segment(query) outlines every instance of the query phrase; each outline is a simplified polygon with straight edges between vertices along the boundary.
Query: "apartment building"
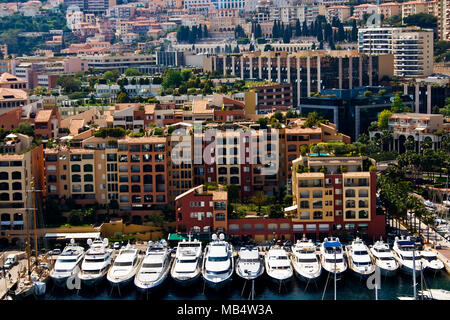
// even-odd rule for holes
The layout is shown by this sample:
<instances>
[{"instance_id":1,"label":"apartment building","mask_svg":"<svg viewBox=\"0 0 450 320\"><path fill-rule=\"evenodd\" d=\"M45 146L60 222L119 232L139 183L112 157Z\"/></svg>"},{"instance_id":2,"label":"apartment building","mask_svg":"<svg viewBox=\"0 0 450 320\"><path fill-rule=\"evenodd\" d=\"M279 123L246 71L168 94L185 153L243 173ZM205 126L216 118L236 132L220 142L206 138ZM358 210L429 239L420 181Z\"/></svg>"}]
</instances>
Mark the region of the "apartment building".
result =
<instances>
[{"instance_id":1,"label":"apartment building","mask_svg":"<svg viewBox=\"0 0 450 320\"><path fill-rule=\"evenodd\" d=\"M280 21L285 24L291 24L295 23L298 19L301 23L305 22L309 25L316 19L319 14L319 10L318 6L313 6L304 4L297 6L280 6L282 7L273 6L269 7L269 21Z\"/></svg>"},{"instance_id":2,"label":"apartment building","mask_svg":"<svg viewBox=\"0 0 450 320\"><path fill-rule=\"evenodd\" d=\"M398 113L391 116L388 122L388 129L392 134L393 138L393 142L389 147L389 149L402 153L406 151L404 144L407 139L414 141L414 150L419 153L420 145L424 142L429 143L433 150L438 150L441 146L442 138L445 136L450 134L450 123L444 122L444 117L440 114L403 113ZM381 135L381 131L370 131L370 137L379 136Z\"/></svg>"},{"instance_id":3,"label":"apartment building","mask_svg":"<svg viewBox=\"0 0 450 320\"><path fill-rule=\"evenodd\" d=\"M394 75L406 78L412 78L420 76L427 76L433 73L433 30L423 30L417 27L397 28L383 28L362 28L358 30L359 36L359 41L358 48L360 53L371 55L390 54L394 54Z\"/></svg>"},{"instance_id":4,"label":"apartment building","mask_svg":"<svg viewBox=\"0 0 450 320\"><path fill-rule=\"evenodd\" d=\"M0 114L7 112L13 109L27 104L28 102L28 96L26 92L24 90L20 89L14 89L0 88Z\"/></svg>"},{"instance_id":5,"label":"apartment building","mask_svg":"<svg viewBox=\"0 0 450 320\"><path fill-rule=\"evenodd\" d=\"M42 109L38 111L34 120L34 130L35 136L40 138L46 141L49 139L56 139L58 136L61 120L61 118L57 107L49 109Z\"/></svg>"},{"instance_id":6,"label":"apartment building","mask_svg":"<svg viewBox=\"0 0 450 320\"><path fill-rule=\"evenodd\" d=\"M377 12L377 5L371 4L366 4L361 4L353 7L353 16L351 16L357 20L363 20L365 14L371 15Z\"/></svg>"},{"instance_id":7,"label":"apartment building","mask_svg":"<svg viewBox=\"0 0 450 320\"><path fill-rule=\"evenodd\" d=\"M351 13L350 7L345 5L339 5L335 6L330 6L326 8L326 12L325 17L330 24L333 20L335 18L339 19L339 21L343 22L347 20L350 16L350 11Z\"/></svg>"},{"instance_id":8,"label":"apartment building","mask_svg":"<svg viewBox=\"0 0 450 320\"><path fill-rule=\"evenodd\" d=\"M41 190L35 193L36 199L41 199L45 196L43 168L43 149L42 145L26 151L31 145L32 138L21 134L12 134L7 136L2 146L3 151L0 157L0 231L0 237L1 241L15 243L20 240L22 241L26 238L26 234L25 230L28 224L30 228L33 228L32 212L29 208L33 208L33 203L31 190L34 185L35 190Z\"/></svg>"},{"instance_id":9,"label":"apartment building","mask_svg":"<svg viewBox=\"0 0 450 320\"><path fill-rule=\"evenodd\" d=\"M280 52L276 51L218 55L205 57L203 70L208 71L215 71L223 75L230 74L242 79L256 79L283 84L287 83L293 85L293 105L299 108L302 97L310 97L312 92L320 92L325 89L350 89L358 86L369 85L378 85L379 81L383 76L393 77L393 55L384 55L372 56L360 53L355 50L344 50L328 51L319 50L309 51L305 50L294 53Z\"/></svg>"},{"instance_id":10,"label":"apartment building","mask_svg":"<svg viewBox=\"0 0 450 320\"><path fill-rule=\"evenodd\" d=\"M246 100L246 109L249 114L266 114L277 110L286 111L294 106L293 97L293 85L289 83L283 84L270 84L258 86L250 88L248 93L245 94Z\"/></svg>"},{"instance_id":11,"label":"apartment building","mask_svg":"<svg viewBox=\"0 0 450 320\"><path fill-rule=\"evenodd\" d=\"M176 215L177 231L197 233L204 232L210 233L211 232L227 232L228 227L227 216L227 191L224 190L223 186L219 185L216 190L210 190L204 185L200 185L189 190L175 198L176 204Z\"/></svg>"},{"instance_id":12,"label":"apartment building","mask_svg":"<svg viewBox=\"0 0 450 320\"><path fill-rule=\"evenodd\" d=\"M321 238L334 234L351 233L358 232L361 237L368 239L378 239L385 234L385 216L376 214L376 172L370 172L364 166L365 159L361 157L323 157L311 155L305 155L293 161L293 174L292 181L293 207L287 208L294 215L293 222L294 233L305 234L309 237Z\"/></svg>"},{"instance_id":13,"label":"apartment building","mask_svg":"<svg viewBox=\"0 0 450 320\"><path fill-rule=\"evenodd\" d=\"M11 74L5 72L0 75L0 88L18 89L27 90L27 81Z\"/></svg>"},{"instance_id":14,"label":"apartment building","mask_svg":"<svg viewBox=\"0 0 450 320\"><path fill-rule=\"evenodd\" d=\"M384 16L384 20L385 19L389 18L395 15L401 15L402 13L402 5L401 3L393 2L386 2L388 3L383 3L378 5L378 12L379 14Z\"/></svg>"},{"instance_id":15,"label":"apartment building","mask_svg":"<svg viewBox=\"0 0 450 320\"><path fill-rule=\"evenodd\" d=\"M87 62L88 68L93 68L101 72L104 72L110 70L119 70L122 74L126 70L130 68L136 69L142 73L154 73L161 72L163 68L156 66L156 55L138 55L132 54L130 55L109 55L87 56L83 56L82 59Z\"/></svg>"}]
</instances>

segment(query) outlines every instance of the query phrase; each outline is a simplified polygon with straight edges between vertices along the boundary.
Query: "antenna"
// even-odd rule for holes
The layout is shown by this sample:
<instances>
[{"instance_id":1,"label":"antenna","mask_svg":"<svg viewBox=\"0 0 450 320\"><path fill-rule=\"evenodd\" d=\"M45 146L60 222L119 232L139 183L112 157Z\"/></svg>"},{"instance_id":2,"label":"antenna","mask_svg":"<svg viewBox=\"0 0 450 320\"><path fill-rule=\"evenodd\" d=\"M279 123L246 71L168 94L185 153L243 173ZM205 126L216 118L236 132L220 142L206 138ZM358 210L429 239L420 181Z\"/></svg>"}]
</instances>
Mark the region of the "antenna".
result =
<instances>
[{"instance_id":1,"label":"antenna","mask_svg":"<svg viewBox=\"0 0 450 320\"><path fill-rule=\"evenodd\" d=\"M225 238L225 237L223 233L222 232L219 236L219 238L222 242Z\"/></svg>"},{"instance_id":2,"label":"antenna","mask_svg":"<svg viewBox=\"0 0 450 320\"><path fill-rule=\"evenodd\" d=\"M87 243L90 247L92 244L92 239L89 238L87 241Z\"/></svg>"},{"instance_id":3,"label":"antenna","mask_svg":"<svg viewBox=\"0 0 450 320\"><path fill-rule=\"evenodd\" d=\"M72 244L75 244L75 239L73 238L71 238L70 243L70 244L74 245Z\"/></svg>"},{"instance_id":4,"label":"antenna","mask_svg":"<svg viewBox=\"0 0 450 320\"><path fill-rule=\"evenodd\" d=\"M218 239L217 234L213 234L212 236L212 240L215 241Z\"/></svg>"}]
</instances>

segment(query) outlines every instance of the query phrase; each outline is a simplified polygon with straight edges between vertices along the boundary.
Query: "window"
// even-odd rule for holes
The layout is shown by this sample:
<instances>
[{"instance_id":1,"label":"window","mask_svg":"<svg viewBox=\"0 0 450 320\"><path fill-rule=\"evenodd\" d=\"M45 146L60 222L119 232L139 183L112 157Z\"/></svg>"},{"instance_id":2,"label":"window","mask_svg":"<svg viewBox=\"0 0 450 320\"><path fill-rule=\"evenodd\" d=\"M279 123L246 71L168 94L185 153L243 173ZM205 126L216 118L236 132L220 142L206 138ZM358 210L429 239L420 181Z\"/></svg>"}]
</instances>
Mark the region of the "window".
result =
<instances>
[{"instance_id":1,"label":"window","mask_svg":"<svg viewBox=\"0 0 450 320\"><path fill-rule=\"evenodd\" d=\"M359 218L360 219L367 219L369 215L368 213L369 212L365 210L361 210L358 212Z\"/></svg>"},{"instance_id":2,"label":"window","mask_svg":"<svg viewBox=\"0 0 450 320\"><path fill-rule=\"evenodd\" d=\"M356 203L355 200L347 200L346 203L346 207L349 208L354 208L356 207Z\"/></svg>"},{"instance_id":3,"label":"window","mask_svg":"<svg viewBox=\"0 0 450 320\"><path fill-rule=\"evenodd\" d=\"M132 175L131 178L131 182L136 183L140 182L140 176L138 175Z\"/></svg>"},{"instance_id":4,"label":"window","mask_svg":"<svg viewBox=\"0 0 450 320\"><path fill-rule=\"evenodd\" d=\"M329 224L319 224L319 231L328 231L329 229Z\"/></svg>"},{"instance_id":5,"label":"window","mask_svg":"<svg viewBox=\"0 0 450 320\"><path fill-rule=\"evenodd\" d=\"M239 231L239 225L237 224L230 224L229 227L229 231Z\"/></svg>"},{"instance_id":6,"label":"window","mask_svg":"<svg viewBox=\"0 0 450 320\"><path fill-rule=\"evenodd\" d=\"M22 200L22 193L16 192L14 193L13 194L13 199L14 201L18 201Z\"/></svg>"},{"instance_id":7,"label":"window","mask_svg":"<svg viewBox=\"0 0 450 320\"><path fill-rule=\"evenodd\" d=\"M121 192L129 192L129 188L128 185L120 185L119 190Z\"/></svg>"},{"instance_id":8,"label":"window","mask_svg":"<svg viewBox=\"0 0 450 320\"><path fill-rule=\"evenodd\" d=\"M355 226L354 224L346 224L345 227L346 230L354 230Z\"/></svg>"},{"instance_id":9,"label":"window","mask_svg":"<svg viewBox=\"0 0 450 320\"><path fill-rule=\"evenodd\" d=\"M308 212L301 212L300 215L300 219L305 220L311 219L310 218L310 213Z\"/></svg>"},{"instance_id":10,"label":"window","mask_svg":"<svg viewBox=\"0 0 450 320\"><path fill-rule=\"evenodd\" d=\"M316 190L318 191L313 191L313 198L322 198L322 191L320 190Z\"/></svg>"},{"instance_id":11,"label":"window","mask_svg":"<svg viewBox=\"0 0 450 320\"><path fill-rule=\"evenodd\" d=\"M316 231L316 224L307 224L306 227L306 231Z\"/></svg>"},{"instance_id":12,"label":"window","mask_svg":"<svg viewBox=\"0 0 450 320\"><path fill-rule=\"evenodd\" d=\"M359 197L368 197L368 190L362 189L361 188L358 192Z\"/></svg>"},{"instance_id":13,"label":"window","mask_svg":"<svg viewBox=\"0 0 450 320\"><path fill-rule=\"evenodd\" d=\"M84 177L84 181L87 182L92 182L93 180L93 175L91 174L85 174Z\"/></svg>"},{"instance_id":14,"label":"window","mask_svg":"<svg viewBox=\"0 0 450 320\"><path fill-rule=\"evenodd\" d=\"M269 223L268 226L268 231L277 231L277 227L278 227L276 223Z\"/></svg>"},{"instance_id":15,"label":"window","mask_svg":"<svg viewBox=\"0 0 450 320\"><path fill-rule=\"evenodd\" d=\"M322 219L323 217L323 213L320 211L314 211L313 214L313 219Z\"/></svg>"},{"instance_id":16,"label":"window","mask_svg":"<svg viewBox=\"0 0 450 320\"><path fill-rule=\"evenodd\" d=\"M75 175L72 175L72 182L81 182L81 175L77 174L73 174Z\"/></svg>"},{"instance_id":17,"label":"window","mask_svg":"<svg viewBox=\"0 0 450 320\"><path fill-rule=\"evenodd\" d=\"M300 201L300 208L309 208L309 201Z\"/></svg>"},{"instance_id":18,"label":"window","mask_svg":"<svg viewBox=\"0 0 450 320\"><path fill-rule=\"evenodd\" d=\"M337 195L341 195L342 193L342 189L335 189L335 194Z\"/></svg>"},{"instance_id":19,"label":"window","mask_svg":"<svg viewBox=\"0 0 450 320\"><path fill-rule=\"evenodd\" d=\"M347 210L345 213L345 218L348 219L354 219L356 218L356 214L355 211L351 210Z\"/></svg>"},{"instance_id":20,"label":"window","mask_svg":"<svg viewBox=\"0 0 450 320\"><path fill-rule=\"evenodd\" d=\"M74 172L81 172L81 166L77 164L76 165L72 165L71 167L71 171Z\"/></svg>"},{"instance_id":21,"label":"window","mask_svg":"<svg viewBox=\"0 0 450 320\"><path fill-rule=\"evenodd\" d=\"M322 208L323 206L322 201L318 200L314 201L313 202L313 208Z\"/></svg>"},{"instance_id":22,"label":"window","mask_svg":"<svg viewBox=\"0 0 450 320\"><path fill-rule=\"evenodd\" d=\"M12 172L12 179L21 179L21 172L17 171L13 171L15 172Z\"/></svg>"},{"instance_id":23,"label":"window","mask_svg":"<svg viewBox=\"0 0 450 320\"><path fill-rule=\"evenodd\" d=\"M87 184L85 185L84 186L84 192L93 192L94 190L94 186L91 184Z\"/></svg>"},{"instance_id":24,"label":"window","mask_svg":"<svg viewBox=\"0 0 450 320\"><path fill-rule=\"evenodd\" d=\"M347 189L345 192L345 196L348 197L355 197L355 190L353 189Z\"/></svg>"},{"instance_id":25,"label":"window","mask_svg":"<svg viewBox=\"0 0 450 320\"><path fill-rule=\"evenodd\" d=\"M335 210L335 216L341 216L342 214L342 210Z\"/></svg>"}]
</instances>

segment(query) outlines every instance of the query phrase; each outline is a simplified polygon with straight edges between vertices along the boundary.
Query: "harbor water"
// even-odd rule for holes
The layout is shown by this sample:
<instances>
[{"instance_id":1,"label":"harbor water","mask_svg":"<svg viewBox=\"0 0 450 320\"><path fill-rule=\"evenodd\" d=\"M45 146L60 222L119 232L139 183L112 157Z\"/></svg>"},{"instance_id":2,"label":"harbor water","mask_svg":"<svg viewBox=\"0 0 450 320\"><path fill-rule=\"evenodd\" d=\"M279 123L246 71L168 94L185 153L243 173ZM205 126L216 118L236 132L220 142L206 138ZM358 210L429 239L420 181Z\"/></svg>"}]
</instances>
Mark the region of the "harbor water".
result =
<instances>
[{"instance_id":1,"label":"harbor water","mask_svg":"<svg viewBox=\"0 0 450 320\"><path fill-rule=\"evenodd\" d=\"M244 286L245 281L234 274L232 282L226 287L216 292L208 288L204 288L202 279L190 287L181 287L169 277L158 291L147 294L138 293L133 284L126 288L122 288L119 293L117 289L111 292L111 286L105 281L95 288L85 288L70 290L53 287L50 282L45 295L37 299L44 300L159 300L248 300L251 293L251 283L249 282ZM327 277L326 271L317 282L308 284L301 282L295 277L285 285L279 286L271 282L266 274L257 279L254 286L255 290L254 300L321 300L324 293L323 300L334 300L334 277ZM366 280L361 280L355 277L347 270L342 279L337 281L337 300L375 300L375 291L367 289ZM413 296L413 285L412 276L399 272L396 276L388 278L381 277L381 287L378 293L378 300L397 300L397 296ZM445 270L436 275L426 272L424 274L424 289L429 288L450 290L450 276ZM421 276L417 273L417 291L421 289ZM327 287L324 294L325 285Z\"/></svg>"}]
</instances>

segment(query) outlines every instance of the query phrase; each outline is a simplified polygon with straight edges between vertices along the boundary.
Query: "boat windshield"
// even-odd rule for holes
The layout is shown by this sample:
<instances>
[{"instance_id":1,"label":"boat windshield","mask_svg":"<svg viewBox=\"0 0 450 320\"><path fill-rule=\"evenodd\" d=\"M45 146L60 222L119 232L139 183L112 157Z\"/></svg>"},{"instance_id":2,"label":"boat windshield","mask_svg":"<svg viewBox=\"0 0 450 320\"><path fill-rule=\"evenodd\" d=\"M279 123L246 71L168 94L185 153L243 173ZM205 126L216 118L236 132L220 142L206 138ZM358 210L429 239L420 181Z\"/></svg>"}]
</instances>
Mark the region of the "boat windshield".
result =
<instances>
[{"instance_id":1,"label":"boat windshield","mask_svg":"<svg viewBox=\"0 0 450 320\"><path fill-rule=\"evenodd\" d=\"M375 248L375 251L381 253L385 253L390 252L390 250L385 248Z\"/></svg>"},{"instance_id":2,"label":"boat windshield","mask_svg":"<svg viewBox=\"0 0 450 320\"><path fill-rule=\"evenodd\" d=\"M367 251L363 250L359 250L361 251L354 251L354 254L357 255L367 255L368 254Z\"/></svg>"},{"instance_id":3,"label":"boat windshield","mask_svg":"<svg viewBox=\"0 0 450 320\"><path fill-rule=\"evenodd\" d=\"M330 263L342 263L343 261L343 259L335 259L337 260L333 259L325 259L325 262Z\"/></svg>"},{"instance_id":4,"label":"boat windshield","mask_svg":"<svg viewBox=\"0 0 450 320\"><path fill-rule=\"evenodd\" d=\"M290 266L274 266L270 268L273 268L271 269L278 270L286 270L290 268Z\"/></svg>"},{"instance_id":5,"label":"boat windshield","mask_svg":"<svg viewBox=\"0 0 450 320\"><path fill-rule=\"evenodd\" d=\"M145 268L160 268L162 267L162 263L144 263L142 267Z\"/></svg>"},{"instance_id":6,"label":"boat windshield","mask_svg":"<svg viewBox=\"0 0 450 320\"><path fill-rule=\"evenodd\" d=\"M414 247L412 246L400 246L400 249L403 251L414 251Z\"/></svg>"},{"instance_id":7,"label":"boat windshield","mask_svg":"<svg viewBox=\"0 0 450 320\"><path fill-rule=\"evenodd\" d=\"M422 256L422 258L430 262L436 260L436 257L432 256Z\"/></svg>"},{"instance_id":8,"label":"boat windshield","mask_svg":"<svg viewBox=\"0 0 450 320\"><path fill-rule=\"evenodd\" d=\"M198 261L195 259L177 259L177 263L194 263Z\"/></svg>"},{"instance_id":9,"label":"boat windshield","mask_svg":"<svg viewBox=\"0 0 450 320\"><path fill-rule=\"evenodd\" d=\"M180 243L177 245L181 248L192 247L198 247L202 244L200 243Z\"/></svg>"},{"instance_id":10,"label":"boat windshield","mask_svg":"<svg viewBox=\"0 0 450 320\"><path fill-rule=\"evenodd\" d=\"M259 261L259 259L242 259L241 257L240 262L247 263L258 263Z\"/></svg>"},{"instance_id":11,"label":"boat windshield","mask_svg":"<svg viewBox=\"0 0 450 320\"><path fill-rule=\"evenodd\" d=\"M390 261L394 259L391 257L379 257L380 260L385 261Z\"/></svg>"},{"instance_id":12,"label":"boat windshield","mask_svg":"<svg viewBox=\"0 0 450 320\"><path fill-rule=\"evenodd\" d=\"M369 262L354 262L352 263L356 266L366 266L372 264Z\"/></svg>"},{"instance_id":13,"label":"boat windshield","mask_svg":"<svg viewBox=\"0 0 450 320\"><path fill-rule=\"evenodd\" d=\"M411 256L403 256L403 260L408 260L412 261L413 259L413 257ZM421 256L420 255L416 255L415 257L416 261L419 259L421 259Z\"/></svg>"},{"instance_id":14,"label":"boat windshield","mask_svg":"<svg viewBox=\"0 0 450 320\"><path fill-rule=\"evenodd\" d=\"M228 260L228 256L224 256L216 257L209 256L208 259L208 261L215 262L222 262Z\"/></svg>"},{"instance_id":15,"label":"boat windshield","mask_svg":"<svg viewBox=\"0 0 450 320\"><path fill-rule=\"evenodd\" d=\"M55 272L58 273L63 273L70 272L73 270L69 269L55 269Z\"/></svg>"},{"instance_id":16,"label":"boat windshield","mask_svg":"<svg viewBox=\"0 0 450 320\"><path fill-rule=\"evenodd\" d=\"M340 254L342 252L340 247L337 247L335 251L334 250L333 248L326 248L326 253L330 254L334 254L336 251L336 254Z\"/></svg>"},{"instance_id":17,"label":"boat windshield","mask_svg":"<svg viewBox=\"0 0 450 320\"><path fill-rule=\"evenodd\" d=\"M122 266L132 266L132 262L131 261L128 261L124 262L116 262L115 261L114 266L119 266L117 267Z\"/></svg>"},{"instance_id":18,"label":"boat windshield","mask_svg":"<svg viewBox=\"0 0 450 320\"><path fill-rule=\"evenodd\" d=\"M275 260L288 260L288 257L286 256L271 256L270 259Z\"/></svg>"},{"instance_id":19,"label":"boat windshield","mask_svg":"<svg viewBox=\"0 0 450 320\"><path fill-rule=\"evenodd\" d=\"M308 258L310 259L305 258L301 258L297 260L299 261L297 262L304 263L313 263L317 262L317 260L313 258Z\"/></svg>"},{"instance_id":20,"label":"boat windshield","mask_svg":"<svg viewBox=\"0 0 450 320\"><path fill-rule=\"evenodd\" d=\"M84 261L88 263L96 263L105 261L105 258L99 257L101 258L89 257L90 258L86 257Z\"/></svg>"},{"instance_id":21,"label":"boat windshield","mask_svg":"<svg viewBox=\"0 0 450 320\"><path fill-rule=\"evenodd\" d=\"M60 258L56 260L58 261L56 262L63 263L72 263L77 261L78 260L74 259Z\"/></svg>"}]
</instances>

